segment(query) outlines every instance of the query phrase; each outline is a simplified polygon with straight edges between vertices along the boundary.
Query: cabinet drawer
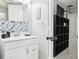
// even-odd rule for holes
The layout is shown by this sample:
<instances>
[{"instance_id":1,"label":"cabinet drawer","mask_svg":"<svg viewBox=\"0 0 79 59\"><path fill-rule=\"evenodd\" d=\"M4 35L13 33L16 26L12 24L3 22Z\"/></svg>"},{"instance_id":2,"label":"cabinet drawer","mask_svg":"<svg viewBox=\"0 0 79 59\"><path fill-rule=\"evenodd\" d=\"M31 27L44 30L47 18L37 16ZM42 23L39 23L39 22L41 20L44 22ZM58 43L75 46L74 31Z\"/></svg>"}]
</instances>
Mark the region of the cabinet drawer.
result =
<instances>
[{"instance_id":1,"label":"cabinet drawer","mask_svg":"<svg viewBox=\"0 0 79 59\"><path fill-rule=\"evenodd\" d=\"M17 48L22 47L26 47L28 45L32 44L37 43L37 39L26 39L26 40L14 41L10 42L6 42L5 45L5 50L8 50Z\"/></svg>"},{"instance_id":2,"label":"cabinet drawer","mask_svg":"<svg viewBox=\"0 0 79 59\"><path fill-rule=\"evenodd\" d=\"M34 44L30 46L29 47L28 49L29 55L38 54L38 44Z\"/></svg>"}]
</instances>

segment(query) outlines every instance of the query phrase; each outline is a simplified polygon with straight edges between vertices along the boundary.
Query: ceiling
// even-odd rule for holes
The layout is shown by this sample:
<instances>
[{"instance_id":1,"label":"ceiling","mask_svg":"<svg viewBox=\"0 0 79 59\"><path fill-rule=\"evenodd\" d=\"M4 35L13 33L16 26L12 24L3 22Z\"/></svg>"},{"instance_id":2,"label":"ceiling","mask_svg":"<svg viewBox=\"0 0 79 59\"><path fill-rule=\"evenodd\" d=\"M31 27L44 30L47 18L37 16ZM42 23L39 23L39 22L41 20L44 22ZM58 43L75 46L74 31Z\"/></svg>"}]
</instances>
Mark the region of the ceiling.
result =
<instances>
[{"instance_id":1,"label":"ceiling","mask_svg":"<svg viewBox=\"0 0 79 59\"><path fill-rule=\"evenodd\" d=\"M70 10L73 10L73 12L77 12L77 0L57 0L60 2L66 7L70 5L73 5L73 7L70 7Z\"/></svg>"},{"instance_id":2,"label":"ceiling","mask_svg":"<svg viewBox=\"0 0 79 59\"><path fill-rule=\"evenodd\" d=\"M57 0L66 6L71 5L76 5L77 1L78 0Z\"/></svg>"}]
</instances>

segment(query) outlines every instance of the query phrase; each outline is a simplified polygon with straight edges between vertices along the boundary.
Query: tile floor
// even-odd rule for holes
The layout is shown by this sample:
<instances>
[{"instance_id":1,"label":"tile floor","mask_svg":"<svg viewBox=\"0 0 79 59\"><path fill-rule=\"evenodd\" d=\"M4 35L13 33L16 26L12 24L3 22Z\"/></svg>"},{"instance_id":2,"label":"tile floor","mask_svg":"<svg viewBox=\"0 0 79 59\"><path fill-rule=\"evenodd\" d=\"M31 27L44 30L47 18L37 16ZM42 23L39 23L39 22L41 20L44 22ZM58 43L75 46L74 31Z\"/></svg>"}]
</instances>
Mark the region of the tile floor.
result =
<instances>
[{"instance_id":1,"label":"tile floor","mask_svg":"<svg viewBox=\"0 0 79 59\"><path fill-rule=\"evenodd\" d=\"M74 42L70 44L69 48L68 48L61 53L53 59L78 59L77 56L77 40L74 41ZM70 40L70 42L71 42L71 41Z\"/></svg>"}]
</instances>

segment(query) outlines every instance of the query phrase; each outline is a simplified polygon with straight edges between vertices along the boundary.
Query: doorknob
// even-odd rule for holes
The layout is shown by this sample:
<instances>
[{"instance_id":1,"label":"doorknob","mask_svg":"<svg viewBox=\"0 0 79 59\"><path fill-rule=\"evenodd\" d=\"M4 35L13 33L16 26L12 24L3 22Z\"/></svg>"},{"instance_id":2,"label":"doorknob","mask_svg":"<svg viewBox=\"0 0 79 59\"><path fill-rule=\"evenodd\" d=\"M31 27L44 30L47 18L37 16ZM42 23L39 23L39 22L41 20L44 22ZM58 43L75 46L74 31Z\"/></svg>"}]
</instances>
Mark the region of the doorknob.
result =
<instances>
[{"instance_id":1,"label":"doorknob","mask_svg":"<svg viewBox=\"0 0 79 59\"><path fill-rule=\"evenodd\" d=\"M52 38L48 37L46 39L48 40Z\"/></svg>"},{"instance_id":2,"label":"doorknob","mask_svg":"<svg viewBox=\"0 0 79 59\"><path fill-rule=\"evenodd\" d=\"M54 41L55 38L53 37L47 37L47 40L51 39L49 40Z\"/></svg>"},{"instance_id":3,"label":"doorknob","mask_svg":"<svg viewBox=\"0 0 79 59\"><path fill-rule=\"evenodd\" d=\"M57 39L57 37L47 37L47 40L55 41L54 40L56 41Z\"/></svg>"},{"instance_id":4,"label":"doorknob","mask_svg":"<svg viewBox=\"0 0 79 59\"><path fill-rule=\"evenodd\" d=\"M54 39L56 42L57 38L57 37L55 37Z\"/></svg>"},{"instance_id":5,"label":"doorknob","mask_svg":"<svg viewBox=\"0 0 79 59\"><path fill-rule=\"evenodd\" d=\"M57 37L47 37L47 40L55 41L54 40L56 41L57 39Z\"/></svg>"}]
</instances>

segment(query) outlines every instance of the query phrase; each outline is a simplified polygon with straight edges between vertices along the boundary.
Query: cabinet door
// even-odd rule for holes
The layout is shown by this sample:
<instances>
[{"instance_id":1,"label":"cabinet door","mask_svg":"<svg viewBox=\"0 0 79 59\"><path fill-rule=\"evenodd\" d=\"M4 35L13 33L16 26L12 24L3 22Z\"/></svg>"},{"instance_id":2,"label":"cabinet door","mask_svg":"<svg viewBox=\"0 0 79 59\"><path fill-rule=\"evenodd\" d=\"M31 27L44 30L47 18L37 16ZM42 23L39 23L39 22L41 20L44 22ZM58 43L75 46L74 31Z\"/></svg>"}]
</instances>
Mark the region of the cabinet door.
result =
<instances>
[{"instance_id":1,"label":"cabinet door","mask_svg":"<svg viewBox=\"0 0 79 59\"><path fill-rule=\"evenodd\" d=\"M28 54L29 58L27 59L38 59L38 44L34 44L34 45L29 46L28 50Z\"/></svg>"},{"instance_id":2,"label":"cabinet door","mask_svg":"<svg viewBox=\"0 0 79 59\"><path fill-rule=\"evenodd\" d=\"M6 59L28 59L27 56L28 58L27 52L27 48L24 48L20 47L22 48L18 48L11 50L7 51L5 58Z\"/></svg>"}]
</instances>

